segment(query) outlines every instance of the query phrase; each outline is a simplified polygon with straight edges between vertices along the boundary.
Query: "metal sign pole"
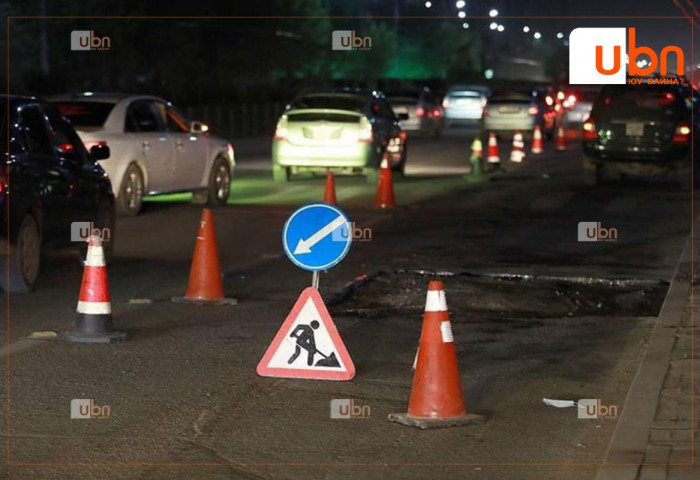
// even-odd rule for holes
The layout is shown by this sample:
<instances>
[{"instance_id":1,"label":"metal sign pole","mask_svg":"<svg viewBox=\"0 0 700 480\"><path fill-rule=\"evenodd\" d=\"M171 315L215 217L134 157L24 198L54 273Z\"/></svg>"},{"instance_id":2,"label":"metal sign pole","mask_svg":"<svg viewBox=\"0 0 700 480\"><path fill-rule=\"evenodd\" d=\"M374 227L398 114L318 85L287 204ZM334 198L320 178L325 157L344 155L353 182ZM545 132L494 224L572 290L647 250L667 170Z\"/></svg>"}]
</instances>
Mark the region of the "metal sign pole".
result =
<instances>
[{"instance_id":1,"label":"metal sign pole","mask_svg":"<svg viewBox=\"0 0 700 480\"><path fill-rule=\"evenodd\" d=\"M313 273L312 271L312 282L311 286L316 289L318 290L319 288L319 273L318 271L314 271Z\"/></svg>"}]
</instances>

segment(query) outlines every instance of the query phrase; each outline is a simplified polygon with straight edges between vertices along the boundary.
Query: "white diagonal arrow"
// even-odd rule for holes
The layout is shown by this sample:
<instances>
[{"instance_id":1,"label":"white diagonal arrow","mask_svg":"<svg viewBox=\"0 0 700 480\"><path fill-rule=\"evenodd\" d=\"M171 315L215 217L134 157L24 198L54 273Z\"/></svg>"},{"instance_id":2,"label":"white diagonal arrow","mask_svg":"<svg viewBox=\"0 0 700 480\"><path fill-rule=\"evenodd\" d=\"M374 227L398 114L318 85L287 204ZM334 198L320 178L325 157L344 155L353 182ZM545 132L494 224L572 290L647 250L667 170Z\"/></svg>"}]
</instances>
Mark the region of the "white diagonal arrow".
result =
<instances>
[{"instance_id":1,"label":"white diagonal arrow","mask_svg":"<svg viewBox=\"0 0 700 480\"><path fill-rule=\"evenodd\" d=\"M336 229L346 223L344 216L339 216L305 240L301 237L293 253L294 255L310 253L313 246Z\"/></svg>"}]
</instances>

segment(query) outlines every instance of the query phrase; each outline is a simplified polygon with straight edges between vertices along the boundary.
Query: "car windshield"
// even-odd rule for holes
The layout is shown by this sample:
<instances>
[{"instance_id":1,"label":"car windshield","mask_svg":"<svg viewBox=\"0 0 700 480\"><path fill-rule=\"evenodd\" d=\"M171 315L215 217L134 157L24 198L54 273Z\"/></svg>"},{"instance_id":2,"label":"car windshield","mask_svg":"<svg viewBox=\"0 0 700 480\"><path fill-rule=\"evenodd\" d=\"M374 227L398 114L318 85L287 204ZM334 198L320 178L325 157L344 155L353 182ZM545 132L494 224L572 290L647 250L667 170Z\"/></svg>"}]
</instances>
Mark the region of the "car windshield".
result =
<instances>
[{"instance_id":1,"label":"car windshield","mask_svg":"<svg viewBox=\"0 0 700 480\"><path fill-rule=\"evenodd\" d=\"M292 102L289 109L324 109L345 110L357 112L362 112L365 102L361 99L357 97L348 95L312 95L298 98Z\"/></svg>"},{"instance_id":2,"label":"car windshield","mask_svg":"<svg viewBox=\"0 0 700 480\"><path fill-rule=\"evenodd\" d=\"M620 87L605 89L599 98L598 103L608 107L636 108L651 109L665 109L674 105L678 99L677 95L671 90L666 88L634 86L636 87L618 86Z\"/></svg>"},{"instance_id":3,"label":"car windshield","mask_svg":"<svg viewBox=\"0 0 700 480\"><path fill-rule=\"evenodd\" d=\"M455 91L449 93L448 96L454 98L478 98L482 96L482 93L477 91Z\"/></svg>"},{"instance_id":4,"label":"car windshield","mask_svg":"<svg viewBox=\"0 0 700 480\"><path fill-rule=\"evenodd\" d=\"M72 101L70 102L55 102L55 104L62 114L68 118L75 127L102 127L113 108L115 104L107 102L88 102Z\"/></svg>"}]
</instances>

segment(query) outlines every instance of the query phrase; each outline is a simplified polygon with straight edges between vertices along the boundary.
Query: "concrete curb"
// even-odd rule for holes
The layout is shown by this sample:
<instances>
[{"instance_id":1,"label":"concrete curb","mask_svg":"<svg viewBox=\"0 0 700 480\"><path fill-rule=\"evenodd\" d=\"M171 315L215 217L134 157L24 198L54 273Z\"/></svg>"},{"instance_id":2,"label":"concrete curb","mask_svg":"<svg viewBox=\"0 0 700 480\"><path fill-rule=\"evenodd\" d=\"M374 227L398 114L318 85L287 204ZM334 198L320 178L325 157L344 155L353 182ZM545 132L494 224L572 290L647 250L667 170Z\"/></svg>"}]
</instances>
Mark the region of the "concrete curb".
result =
<instances>
[{"instance_id":1,"label":"concrete curb","mask_svg":"<svg viewBox=\"0 0 700 480\"><path fill-rule=\"evenodd\" d=\"M689 236L674 271L673 278L652 333L645 355L629 390L623 407L621 416L609 445L604 465L599 470L595 480L633 480L637 478L644 460L653 421L659 405L660 395L672 355L682 313L690 304L692 272L691 259L693 245Z\"/></svg>"}]
</instances>

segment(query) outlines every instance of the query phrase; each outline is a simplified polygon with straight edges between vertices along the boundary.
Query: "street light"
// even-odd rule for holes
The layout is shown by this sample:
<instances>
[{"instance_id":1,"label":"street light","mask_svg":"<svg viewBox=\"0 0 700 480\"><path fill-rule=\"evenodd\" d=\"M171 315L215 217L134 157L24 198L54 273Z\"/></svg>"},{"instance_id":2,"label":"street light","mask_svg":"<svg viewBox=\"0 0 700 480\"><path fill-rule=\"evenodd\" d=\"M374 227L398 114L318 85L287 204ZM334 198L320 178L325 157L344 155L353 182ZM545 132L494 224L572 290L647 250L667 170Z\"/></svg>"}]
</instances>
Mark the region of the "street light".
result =
<instances>
[{"instance_id":1,"label":"street light","mask_svg":"<svg viewBox=\"0 0 700 480\"><path fill-rule=\"evenodd\" d=\"M460 18L464 18L466 17L466 13L463 11L459 11L458 13L458 17Z\"/></svg>"},{"instance_id":2,"label":"street light","mask_svg":"<svg viewBox=\"0 0 700 480\"><path fill-rule=\"evenodd\" d=\"M494 17L498 16L499 13L498 10L494 9L492 9L489 11L489 15L490 17Z\"/></svg>"},{"instance_id":3,"label":"street light","mask_svg":"<svg viewBox=\"0 0 700 480\"><path fill-rule=\"evenodd\" d=\"M534 38L536 39L540 39L541 37L541 36L540 32L535 32L534 34Z\"/></svg>"},{"instance_id":4,"label":"street light","mask_svg":"<svg viewBox=\"0 0 700 480\"><path fill-rule=\"evenodd\" d=\"M425 5L425 8L429 8L428 9L432 7L432 2L430 1L426 1L424 5Z\"/></svg>"},{"instance_id":5,"label":"street light","mask_svg":"<svg viewBox=\"0 0 700 480\"><path fill-rule=\"evenodd\" d=\"M456 2L456 8L461 9L465 7L466 3L464 0L460 0Z\"/></svg>"},{"instance_id":6,"label":"street light","mask_svg":"<svg viewBox=\"0 0 700 480\"><path fill-rule=\"evenodd\" d=\"M501 25L498 25L497 29L499 32L503 32L505 29L504 25L500 24Z\"/></svg>"},{"instance_id":7,"label":"street light","mask_svg":"<svg viewBox=\"0 0 700 480\"><path fill-rule=\"evenodd\" d=\"M564 35L563 34L562 32L558 32L557 35L556 35L558 39L562 39Z\"/></svg>"},{"instance_id":8,"label":"street light","mask_svg":"<svg viewBox=\"0 0 700 480\"><path fill-rule=\"evenodd\" d=\"M523 28L523 32L526 33L528 33L530 30L529 26L524 26Z\"/></svg>"},{"instance_id":9,"label":"street light","mask_svg":"<svg viewBox=\"0 0 700 480\"><path fill-rule=\"evenodd\" d=\"M498 24L496 22L492 22L489 26L490 30L496 30L498 28Z\"/></svg>"},{"instance_id":10,"label":"street light","mask_svg":"<svg viewBox=\"0 0 700 480\"><path fill-rule=\"evenodd\" d=\"M466 22L462 24L463 29L467 29L469 28L469 24Z\"/></svg>"}]
</instances>

